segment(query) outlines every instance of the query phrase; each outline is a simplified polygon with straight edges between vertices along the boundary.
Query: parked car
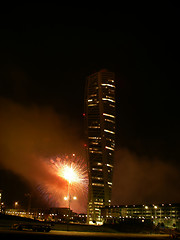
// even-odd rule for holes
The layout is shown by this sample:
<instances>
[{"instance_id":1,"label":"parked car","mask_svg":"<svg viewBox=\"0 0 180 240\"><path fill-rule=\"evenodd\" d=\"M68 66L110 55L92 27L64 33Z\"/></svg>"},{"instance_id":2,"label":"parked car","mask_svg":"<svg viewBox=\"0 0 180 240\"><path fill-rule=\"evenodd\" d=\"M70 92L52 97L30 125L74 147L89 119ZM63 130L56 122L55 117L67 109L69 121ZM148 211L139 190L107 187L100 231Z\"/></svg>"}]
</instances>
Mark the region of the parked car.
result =
<instances>
[{"instance_id":1,"label":"parked car","mask_svg":"<svg viewBox=\"0 0 180 240\"><path fill-rule=\"evenodd\" d=\"M16 230L22 231L23 230L29 230L37 232L49 232L51 229L50 225L33 224L24 224L21 223L17 224L13 224L11 228L11 229Z\"/></svg>"}]
</instances>

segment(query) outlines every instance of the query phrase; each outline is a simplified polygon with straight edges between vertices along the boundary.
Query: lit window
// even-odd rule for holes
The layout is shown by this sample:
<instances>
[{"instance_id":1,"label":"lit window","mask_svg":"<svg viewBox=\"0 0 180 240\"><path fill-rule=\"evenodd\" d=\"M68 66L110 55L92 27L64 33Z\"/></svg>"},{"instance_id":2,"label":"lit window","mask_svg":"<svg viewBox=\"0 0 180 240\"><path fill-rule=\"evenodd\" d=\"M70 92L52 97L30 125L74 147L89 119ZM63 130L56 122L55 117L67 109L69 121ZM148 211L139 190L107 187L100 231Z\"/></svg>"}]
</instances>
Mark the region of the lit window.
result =
<instances>
[{"instance_id":1,"label":"lit window","mask_svg":"<svg viewBox=\"0 0 180 240\"><path fill-rule=\"evenodd\" d=\"M106 119L104 120L112 123L116 123L114 121L109 119Z\"/></svg>"},{"instance_id":2,"label":"lit window","mask_svg":"<svg viewBox=\"0 0 180 240\"><path fill-rule=\"evenodd\" d=\"M90 139L101 139L101 137L87 137Z\"/></svg>"},{"instance_id":3,"label":"lit window","mask_svg":"<svg viewBox=\"0 0 180 240\"><path fill-rule=\"evenodd\" d=\"M91 169L97 171L102 171L102 169L94 168Z\"/></svg>"},{"instance_id":4,"label":"lit window","mask_svg":"<svg viewBox=\"0 0 180 240\"><path fill-rule=\"evenodd\" d=\"M115 86L111 84L101 84L101 86L107 86L115 88Z\"/></svg>"},{"instance_id":5,"label":"lit window","mask_svg":"<svg viewBox=\"0 0 180 240\"><path fill-rule=\"evenodd\" d=\"M113 166L109 164L106 164L107 166L113 168Z\"/></svg>"},{"instance_id":6,"label":"lit window","mask_svg":"<svg viewBox=\"0 0 180 240\"><path fill-rule=\"evenodd\" d=\"M108 114L104 113L102 114L105 116L109 116L107 117L115 118L115 116L113 115Z\"/></svg>"},{"instance_id":7,"label":"lit window","mask_svg":"<svg viewBox=\"0 0 180 240\"><path fill-rule=\"evenodd\" d=\"M103 180L103 178L101 177L91 177L94 179L99 180Z\"/></svg>"},{"instance_id":8,"label":"lit window","mask_svg":"<svg viewBox=\"0 0 180 240\"><path fill-rule=\"evenodd\" d=\"M97 106L97 104L88 104L88 106Z\"/></svg>"},{"instance_id":9,"label":"lit window","mask_svg":"<svg viewBox=\"0 0 180 240\"><path fill-rule=\"evenodd\" d=\"M98 202L94 202L94 204L101 205L103 205L103 203Z\"/></svg>"},{"instance_id":10,"label":"lit window","mask_svg":"<svg viewBox=\"0 0 180 240\"><path fill-rule=\"evenodd\" d=\"M90 97L98 96L96 95L98 94L94 94L90 95Z\"/></svg>"},{"instance_id":11,"label":"lit window","mask_svg":"<svg viewBox=\"0 0 180 240\"><path fill-rule=\"evenodd\" d=\"M99 151L98 150L100 149L93 147L95 148L89 148L89 150Z\"/></svg>"},{"instance_id":12,"label":"lit window","mask_svg":"<svg viewBox=\"0 0 180 240\"><path fill-rule=\"evenodd\" d=\"M104 130L104 131L112 134L115 134L115 132L105 129Z\"/></svg>"},{"instance_id":13,"label":"lit window","mask_svg":"<svg viewBox=\"0 0 180 240\"><path fill-rule=\"evenodd\" d=\"M92 128L97 129L95 128L100 128L100 126L88 126L88 128Z\"/></svg>"},{"instance_id":14,"label":"lit window","mask_svg":"<svg viewBox=\"0 0 180 240\"><path fill-rule=\"evenodd\" d=\"M88 102L92 102L94 100L92 99L88 99Z\"/></svg>"},{"instance_id":15,"label":"lit window","mask_svg":"<svg viewBox=\"0 0 180 240\"><path fill-rule=\"evenodd\" d=\"M97 183L92 183L93 186L102 186L103 188L104 184L98 183Z\"/></svg>"},{"instance_id":16,"label":"lit window","mask_svg":"<svg viewBox=\"0 0 180 240\"><path fill-rule=\"evenodd\" d=\"M107 101L114 102L115 104L115 101L111 99L107 98L102 98L102 100Z\"/></svg>"},{"instance_id":17,"label":"lit window","mask_svg":"<svg viewBox=\"0 0 180 240\"><path fill-rule=\"evenodd\" d=\"M106 95L106 98L114 99L114 97Z\"/></svg>"},{"instance_id":18,"label":"lit window","mask_svg":"<svg viewBox=\"0 0 180 240\"><path fill-rule=\"evenodd\" d=\"M90 151L90 153L95 153L102 154L102 152L100 151Z\"/></svg>"},{"instance_id":19,"label":"lit window","mask_svg":"<svg viewBox=\"0 0 180 240\"><path fill-rule=\"evenodd\" d=\"M110 147L107 146L104 148L114 151L114 149Z\"/></svg>"}]
</instances>

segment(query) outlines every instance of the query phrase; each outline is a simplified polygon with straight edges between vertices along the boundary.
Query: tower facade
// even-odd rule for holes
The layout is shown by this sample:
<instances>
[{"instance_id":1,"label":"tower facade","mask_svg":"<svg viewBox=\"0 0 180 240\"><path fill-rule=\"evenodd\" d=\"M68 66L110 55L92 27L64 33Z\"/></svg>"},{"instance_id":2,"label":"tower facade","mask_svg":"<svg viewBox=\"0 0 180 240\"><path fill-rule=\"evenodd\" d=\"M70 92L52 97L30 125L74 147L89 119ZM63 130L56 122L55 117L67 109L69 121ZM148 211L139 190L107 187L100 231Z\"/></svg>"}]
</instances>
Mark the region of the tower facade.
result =
<instances>
[{"instance_id":1,"label":"tower facade","mask_svg":"<svg viewBox=\"0 0 180 240\"><path fill-rule=\"evenodd\" d=\"M89 185L88 208L88 222L97 224L101 222L101 215L100 208L111 204L112 179L113 175L113 164L115 144L115 86L114 73L106 70L102 70L98 72L91 75L87 78L85 105L86 128L87 144L87 157L88 163Z\"/></svg>"}]
</instances>

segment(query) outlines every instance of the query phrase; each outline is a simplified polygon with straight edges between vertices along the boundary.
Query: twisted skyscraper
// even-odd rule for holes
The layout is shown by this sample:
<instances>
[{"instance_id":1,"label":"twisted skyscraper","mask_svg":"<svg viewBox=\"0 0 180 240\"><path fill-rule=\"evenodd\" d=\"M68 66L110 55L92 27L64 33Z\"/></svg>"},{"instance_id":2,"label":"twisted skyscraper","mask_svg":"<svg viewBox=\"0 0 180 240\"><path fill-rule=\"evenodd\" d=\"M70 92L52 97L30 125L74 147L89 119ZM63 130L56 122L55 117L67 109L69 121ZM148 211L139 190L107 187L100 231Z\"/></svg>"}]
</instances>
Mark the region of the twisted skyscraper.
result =
<instances>
[{"instance_id":1,"label":"twisted skyscraper","mask_svg":"<svg viewBox=\"0 0 180 240\"><path fill-rule=\"evenodd\" d=\"M115 141L115 88L114 73L106 70L102 70L89 76L87 80L85 102L86 133L87 139L87 156L88 164L89 182L88 217L88 222L97 224L101 222L101 216L100 211L101 207L107 206L111 204L111 200L112 182L114 157Z\"/></svg>"}]
</instances>

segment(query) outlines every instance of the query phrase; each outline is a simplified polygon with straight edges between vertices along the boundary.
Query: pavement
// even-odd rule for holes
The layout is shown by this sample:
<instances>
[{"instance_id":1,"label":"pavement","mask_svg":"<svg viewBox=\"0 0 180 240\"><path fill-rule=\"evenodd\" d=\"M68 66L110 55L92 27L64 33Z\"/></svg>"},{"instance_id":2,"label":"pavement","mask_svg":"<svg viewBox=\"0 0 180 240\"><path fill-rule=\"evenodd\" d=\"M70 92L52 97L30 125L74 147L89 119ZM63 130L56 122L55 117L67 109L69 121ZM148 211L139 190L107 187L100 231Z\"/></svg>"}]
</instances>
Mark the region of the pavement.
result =
<instances>
[{"instance_id":1,"label":"pavement","mask_svg":"<svg viewBox=\"0 0 180 240\"><path fill-rule=\"evenodd\" d=\"M131 233L113 233L93 232L87 232L67 231L60 231L52 230L48 233L35 232L29 231L6 230L5 230L0 230L0 239L3 240L8 238L9 239L27 240L32 239L32 240L39 239L47 240L54 239L63 239L67 240L71 239L76 240L89 240L87 239L93 240L102 239L106 240L113 239L132 239L130 240L137 239L152 239L150 240L155 239L159 240L168 239L170 238L169 234L145 234L137 233L139 234Z\"/></svg>"}]
</instances>

